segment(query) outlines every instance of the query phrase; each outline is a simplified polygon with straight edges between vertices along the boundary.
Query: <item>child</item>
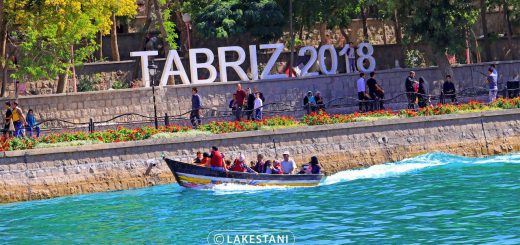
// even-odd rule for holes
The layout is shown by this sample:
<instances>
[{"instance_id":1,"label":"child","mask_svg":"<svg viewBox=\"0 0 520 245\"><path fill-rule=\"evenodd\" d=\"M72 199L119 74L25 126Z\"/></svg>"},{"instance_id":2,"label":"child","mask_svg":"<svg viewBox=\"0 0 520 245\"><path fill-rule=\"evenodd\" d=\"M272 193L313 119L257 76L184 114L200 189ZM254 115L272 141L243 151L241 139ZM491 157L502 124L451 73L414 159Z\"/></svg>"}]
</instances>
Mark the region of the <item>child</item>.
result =
<instances>
[{"instance_id":1,"label":"child","mask_svg":"<svg viewBox=\"0 0 520 245\"><path fill-rule=\"evenodd\" d=\"M263 107L262 109L263 103L260 93L257 92L255 95L254 106L255 116L255 120L262 120L262 113Z\"/></svg>"}]
</instances>

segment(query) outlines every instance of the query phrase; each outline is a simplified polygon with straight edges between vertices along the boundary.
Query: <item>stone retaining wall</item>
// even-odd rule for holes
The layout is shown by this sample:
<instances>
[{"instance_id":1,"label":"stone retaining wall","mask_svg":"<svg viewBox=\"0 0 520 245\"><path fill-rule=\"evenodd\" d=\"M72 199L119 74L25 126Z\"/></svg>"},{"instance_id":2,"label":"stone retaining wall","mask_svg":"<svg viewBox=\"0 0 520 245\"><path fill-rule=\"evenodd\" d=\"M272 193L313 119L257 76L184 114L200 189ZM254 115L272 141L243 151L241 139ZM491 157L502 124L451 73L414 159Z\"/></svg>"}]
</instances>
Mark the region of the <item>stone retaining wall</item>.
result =
<instances>
[{"instance_id":1,"label":"stone retaining wall","mask_svg":"<svg viewBox=\"0 0 520 245\"><path fill-rule=\"evenodd\" d=\"M321 126L281 129L270 131L257 131L206 136L195 139L185 138L167 139L61 148L6 152L0 158L0 202L9 202L48 198L67 195L134 188L173 182L173 176L161 158L163 154L179 160L189 161L200 150L208 150L213 145L217 145L229 156L235 156L240 153L244 153L248 159L252 159L259 153L264 153L270 160L286 150L291 152L299 165L314 155L318 156L325 170L329 174L344 170L395 161L433 151L440 151L468 156L476 156L520 151L520 109L489 112L402 119Z\"/></svg>"},{"instance_id":2,"label":"stone retaining wall","mask_svg":"<svg viewBox=\"0 0 520 245\"><path fill-rule=\"evenodd\" d=\"M146 115L153 115L152 88L141 88L112 91L106 91L71 94L19 97L19 101L23 109L33 108L39 120L57 118L74 122L88 122L91 117L96 121L106 120L123 113L140 113ZM266 103L281 102L301 108L303 95L308 91L321 91L326 101L336 98L345 97L357 97L356 81L360 76L353 74L336 75L294 79L257 81L258 82L243 82L243 87L256 87L263 92L267 100ZM156 90L158 115L176 115L189 111L191 107L191 85L165 86ZM228 110L227 105L235 90L236 83L215 83L206 85L198 85L204 106L221 110ZM466 65L455 68L456 86L460 89L478 86L484 86L484 76L479 72L485 72L489 64L480 64L478 65ZM380 71L377 78L385 90L386 98L391 98L404 92L404 81L410 70L406 69ZM430 93L438 94L443 81L435 81L442 77L436 67L417 70L417 77L423 76L427 80ZM500 74L500 81L503 83L516 77L520 72L520 61L513 61L499 63L497 67ZM2 105L5 100L0 99Z\"/></svg>"}]
</instances>

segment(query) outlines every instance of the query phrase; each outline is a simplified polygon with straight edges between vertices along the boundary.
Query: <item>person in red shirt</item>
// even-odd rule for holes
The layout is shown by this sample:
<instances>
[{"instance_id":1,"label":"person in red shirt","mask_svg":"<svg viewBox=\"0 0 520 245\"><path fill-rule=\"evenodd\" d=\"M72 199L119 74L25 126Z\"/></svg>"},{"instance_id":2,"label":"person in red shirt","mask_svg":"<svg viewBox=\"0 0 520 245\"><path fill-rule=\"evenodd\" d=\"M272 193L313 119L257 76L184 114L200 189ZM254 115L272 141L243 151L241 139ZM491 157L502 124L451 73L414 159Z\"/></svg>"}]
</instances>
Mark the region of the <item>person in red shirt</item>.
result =
<instances>
[{"instance_id":1,"label":"person in red shirt","mask_svg":"<svg viewBox=\"0 0 520 245\"><path fill-rule=\"evenodd\" d=\"M241 121L243 112L244 103L247 95L245 91L242 89L241 84L237 84L236 89L237 87L236 93L236 97L234 102L236 106L236 113L235 113L237 122L238 121Z\"/></svg>"},{"instance_id":2,"label":"person in red shirt","mask_svg":"<svg viewBox=\"0 0 520 245\"><path fill-rule=\"evenodd\" d=\"M224 163L222 155L218 150L219 149L215 146L212 146L210 166L211 169L214 170L226 171L228 170L224 167Z\"/></svg>"},{"instance_id":3,"label":"person in red shirt","mask_svg":"<svg viewBox=\"0 0 520 245\"><path fill-rule=\"evenodd\" d=\"M245 172L254 173L256 172L245 164L246 160L244 156L244 155L240 154L239 158L235 159L234 163L233 164L230 168L231 171L241 172Z\"/></svg>"}]
</instances>

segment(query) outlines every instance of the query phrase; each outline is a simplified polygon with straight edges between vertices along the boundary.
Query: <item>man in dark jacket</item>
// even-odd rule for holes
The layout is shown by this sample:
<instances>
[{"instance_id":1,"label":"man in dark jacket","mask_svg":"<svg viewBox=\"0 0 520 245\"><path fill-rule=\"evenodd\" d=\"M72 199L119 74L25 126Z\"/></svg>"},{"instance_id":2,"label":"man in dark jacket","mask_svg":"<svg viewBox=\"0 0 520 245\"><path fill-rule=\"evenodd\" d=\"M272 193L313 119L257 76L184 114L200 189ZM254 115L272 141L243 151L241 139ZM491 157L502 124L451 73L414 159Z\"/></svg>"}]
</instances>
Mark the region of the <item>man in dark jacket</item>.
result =
<instances>
[{"instance_id":1,"label":"man in dark jacket","mask_svg":"<svg viewBox=\"0 0 520 245\"><path fill-rule=\"evenodd\" d=\"M415 77L415 73L414 71L410 71L409 75L406 79L405 84L405 89L408 101L408 109L414 109L415 107L416 96L414 88L414 83L416 82Z\"/></svg>"},{"instance_id":2,"label":"man in dark jacket","mask_svg":"<svg viewBox=\"0 0 520 245\"><path fill-rule=\"evenodd\" d=\"M443 92L444 98L447 98L451 99L452 104L453 103L457 101L456 98L456 91L454 83L453 84L451 75L446 75L446 79L444 83L443 84Z\"/></svg>"},{"instance_id":3,"label":"man in dark jacket","mask_svg":"<svg viewBox=\"0 0 520 245\"><path fill-rule=\"evenodd\" d=\"M247 119L249 120L254 119L253 114L254 106L255 96L252 92L251 88L247 88L247 102L246 111Z\"/></svg>"},{"instance_id":4,"label":"man in dark jacket","mask_svg":"<svg viewBox=\"0 0 520 245\"><path fill-rule=\"evenodd\" d=\"M200 95L198 94L198 90L195 86L193 89L192 87L192 109L190 115L190 120L194 128L197 128L201 123L200 110L202 106L202 101Z\"/></svg>"}]
</instances>

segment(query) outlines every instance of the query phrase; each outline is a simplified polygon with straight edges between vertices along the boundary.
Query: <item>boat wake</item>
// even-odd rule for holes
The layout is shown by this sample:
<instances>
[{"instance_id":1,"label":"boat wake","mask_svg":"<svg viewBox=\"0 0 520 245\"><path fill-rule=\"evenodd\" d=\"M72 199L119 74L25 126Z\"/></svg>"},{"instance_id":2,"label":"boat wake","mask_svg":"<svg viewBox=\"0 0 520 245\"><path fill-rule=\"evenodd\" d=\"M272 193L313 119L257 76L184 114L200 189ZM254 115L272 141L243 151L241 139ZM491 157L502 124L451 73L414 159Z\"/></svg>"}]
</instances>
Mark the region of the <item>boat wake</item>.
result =
<instances>
[{"instance_id":1,"label":"boat wake","mask_svg":"<svg viewBox=\"0 0 520 245\"><path fill-rule=\"evenodd\" d=\"M250 193L254 193L263 191L278 190L286 190L296 188L301 188L303 187L298 187L276 186L265 186L247 185L235 184L227 183L225 184L219 184L214 186L209 190L214 192L214 194L218 195L237 194Z\"/></svg>"},{"instance_id":2,"label":"boat wake","mask_svg":"<svg viewBox=\"0 0 520 245\"><path fill-rule=\"evenodd\" d=\"M454 166L458 164L464 165L469 164L473 165L477 164L502 163L507 163L520 164L520 154L507 155L484 158L470 158L439 152L433 152L413 158L403 160L398 162L372 166L364 169L349 170L340 172L327 177L321 182L320 186L332 185L334 184L361 179L371 179L386 178L411 173L425 169L446 165ZM304 187L259 186L232 184L222 184L214 186L211 190L217 195L251 193L262 191L277 190L285 190Z\"/></svg>"}]
</instances>

